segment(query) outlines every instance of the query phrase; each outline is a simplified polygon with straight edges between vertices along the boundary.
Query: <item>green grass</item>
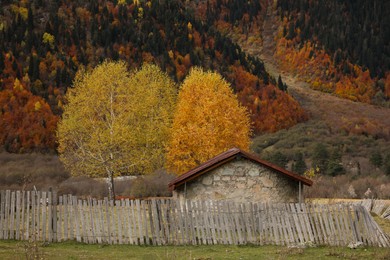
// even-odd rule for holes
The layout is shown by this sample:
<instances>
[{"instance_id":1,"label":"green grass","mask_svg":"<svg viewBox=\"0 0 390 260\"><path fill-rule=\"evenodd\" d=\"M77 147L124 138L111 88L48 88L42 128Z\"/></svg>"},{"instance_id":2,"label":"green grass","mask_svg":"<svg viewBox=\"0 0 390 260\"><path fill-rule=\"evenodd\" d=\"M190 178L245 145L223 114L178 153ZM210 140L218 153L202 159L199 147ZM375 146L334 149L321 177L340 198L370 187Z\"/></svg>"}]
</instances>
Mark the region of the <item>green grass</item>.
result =
<instances>
[{"instance_id":1,"label":"green grass","mask_svg":"<svg viewBox=\"0 0 390 260\"><path fill-rule=\"evenodd\" d=\"M31 243L20 241L0 241L0 259L66 259L72 260L79 259L108 259L112 260L117 259L186 259L190 260L197 259L289 259L390 259L390 249L380 248L367 248L351 249L344 247L324 247L308 248L304 249L300 248L291 248L276 246L226 246L222 245L212 246L140 246L118 245L87 245L73 242L59 243L55 243L44 246L40 244L36 247ZM39 256L34 258L34 248Z\"/></svg>"},{"instance_id":2,"label":"green grass","mask_svg":"<svg viewBox=\"0 0 390 260\"><path fill-rule=\"evenodd\" d=\"M382 218L381 217L376 215L375 213L370 213L373 215L374 219L379 225L385 233L387 233L390 237L390 220Z\"/></svg>"}]
</instances>

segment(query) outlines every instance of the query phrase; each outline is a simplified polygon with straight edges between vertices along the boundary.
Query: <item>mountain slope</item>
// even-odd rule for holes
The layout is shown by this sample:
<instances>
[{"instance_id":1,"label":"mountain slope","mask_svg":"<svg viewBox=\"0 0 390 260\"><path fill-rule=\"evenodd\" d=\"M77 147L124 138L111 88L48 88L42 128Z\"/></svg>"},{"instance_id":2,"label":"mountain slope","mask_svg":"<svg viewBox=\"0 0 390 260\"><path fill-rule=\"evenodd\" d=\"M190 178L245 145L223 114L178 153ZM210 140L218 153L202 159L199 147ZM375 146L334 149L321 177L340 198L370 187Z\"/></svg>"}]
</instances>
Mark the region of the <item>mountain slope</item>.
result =
<instances>
[{"instance_id":1,"label":"mountain slope","mask_svg":"<svg viewBox=\"0 0 390 260\"><path fill-rule=\"evenodd\" d=\"M294 97L310 114L313 119L325 121L330 126L335 129L360 134L372 135L378 138L390 139L390 120L388 120L390 113L390 109L348 100L329 94L311 89L310 84L302 80L296 75L280 66L277 59L274 54L276 49L276 44L275 39L280 21L277 16L276 12L270 4L263 24L262 37L264 43L259 56L264 61L267 71L276 78L280 74L283 80L289 86L288 90ZM243 47L244 50L249 50Z\"/></svg>"},{"instance_id":2,"label":"mountain slope","mask_svg":"<svg viewBox=\"0 0 390 260\"><path fill-rule=\"evenodd\" d=\"M239 99L248 109L252 116L255 133L271 132L290 127L307 119L306 114L296 101L282 89L278 89L276 80L265 71L263 63L259 59L244 53L239 46L215 29L212 21L204 22L195 17L195 11L178 0L124 1L119 2L86 0L86 1L50 1L34 0L30 1L1 1L0 21L0 33L2 40L0 44L0 74L1 80L0 97L2 110L1 117L7 114L10 119L15 118L14 111L9 109L9 105L16 93L6 94L6 90L13 92L18 91L15 87L16 80L20 81L23 91L29 92L31 97L41 97L50 106L51 112L50 117L57 117L61 115L66 89L71 86L76 72L80 67L92 68L105 59L126 60L131 68L135 68L146 62L156 63L174 79L181 82L192 66L199 66L220 72L231 84ZM0 132L6 149L11 152L41 150L42 145L37 145L17 135L9 137L9 130L2 128ZM15 124L14 132L30 136L22 125ZM47 119L35 123L34 131L39 132L40 127L45 127ZM22 117L31 118L35 111L22 111ZM53 130L36 142L41 142L54 136ZM247 9L243 10L243 15L250 11L251 16L258 14ZM237 6L241 9L244 3L236 1ZM29 101L24 99L19 102L24 106ZM51 143L48 148L54 149L55 145Z\"/></svg>"},{"instance_id":3,"label":"mountain slope","mask_svg":"<svg viewBox=\"0 0 390 260\"><path fill-rule=\"evenodd\" d=\"M241 35L232 35L246 52L259 57L263 60L267 71L276 78L280 75L283 80L288 86L288 91L310 115L311 119L307 122L299 124L287 130L257 136L253 141L252 150L264 158L292 170L298 170L296 166L298 162L303 162L303 171L316 165L316 154L320 145L326 150L322 158L326 164L317 175L315 185L307 195L311 197L358 197L371 196L381 198L390 198L390 165L388 161L390 157L390 109L345 99L332 94L314 90L298 75L283 66L279 61L275 53L277 43L275 39L281 22L276 9L270 3L264 16L261 33L255 41L263 43L260 47L254 46L252 38L247 40Z\"/></svg>"},{"instance_id":4,"label":"mountain slope","mask_svg":"<svg viewBox=\"0 0 390 260\"><path fill-rule=\"evenodd\" d=\"M389 107L390 93L390 42L388 25L390 21L390 2L377 0L371 1L314 1L304 0L300 1L284 0L278 0L277 5L281 21L279 31L277 35L276 55L284 69L298 74L308 82L312 88L332 93L347 99Z\"/></svg>"}]
</instances>

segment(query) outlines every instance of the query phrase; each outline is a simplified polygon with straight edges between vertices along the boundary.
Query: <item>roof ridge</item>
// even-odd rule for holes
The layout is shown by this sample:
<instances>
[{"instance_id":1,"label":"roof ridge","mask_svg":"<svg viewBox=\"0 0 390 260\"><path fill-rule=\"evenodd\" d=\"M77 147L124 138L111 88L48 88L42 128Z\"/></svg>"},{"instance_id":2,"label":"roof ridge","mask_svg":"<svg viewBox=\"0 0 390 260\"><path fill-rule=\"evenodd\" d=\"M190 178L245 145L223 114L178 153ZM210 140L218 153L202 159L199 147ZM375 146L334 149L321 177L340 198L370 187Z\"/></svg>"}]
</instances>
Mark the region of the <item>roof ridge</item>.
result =
<instances>
[{"instance_id":1,"label":"roof ridge","mask_svg":"<svg viewBox=\"0 0 390 260\"><path fill-rule=\"evenodd\" d=\"M246 151L239 149L241 148L234 147L210 159L196 167L172 180L168 185L172 190L188 181L189 181L205 173L206 173L223 164L234 159L237 154L242 154L246 158L273 170L283 174L287 177L293 179L297 181L301 181L305 184L310 186L314 183L310 180L304 177L273 164L267 161L262 160L258 156Z\"/></svg>"}]
</instances>

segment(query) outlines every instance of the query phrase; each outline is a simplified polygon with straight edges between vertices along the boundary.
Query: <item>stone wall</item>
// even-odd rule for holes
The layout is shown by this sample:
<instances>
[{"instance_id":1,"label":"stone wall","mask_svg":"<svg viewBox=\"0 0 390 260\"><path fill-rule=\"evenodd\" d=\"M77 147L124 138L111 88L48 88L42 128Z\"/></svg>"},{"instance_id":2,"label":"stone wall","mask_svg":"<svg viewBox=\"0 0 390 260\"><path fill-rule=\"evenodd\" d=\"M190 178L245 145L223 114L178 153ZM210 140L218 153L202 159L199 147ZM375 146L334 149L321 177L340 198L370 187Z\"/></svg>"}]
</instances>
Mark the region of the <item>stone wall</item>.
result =
<instances>
[{"instance_id":1,"label":"stone wall","mask_svg":"<svg viewBox=\"0 0 390 260\"><path fill-rule=\"evenodd\" d=\"M186 198L188 199L201 200L209 199L214 200L232 200L238 202L298 202L299 185L297 181L292 180L281 173L266 168L245 158L236 159L221 166L179 187L174 191L173 196L182 200Z\"/></svg>"}]
</instances>

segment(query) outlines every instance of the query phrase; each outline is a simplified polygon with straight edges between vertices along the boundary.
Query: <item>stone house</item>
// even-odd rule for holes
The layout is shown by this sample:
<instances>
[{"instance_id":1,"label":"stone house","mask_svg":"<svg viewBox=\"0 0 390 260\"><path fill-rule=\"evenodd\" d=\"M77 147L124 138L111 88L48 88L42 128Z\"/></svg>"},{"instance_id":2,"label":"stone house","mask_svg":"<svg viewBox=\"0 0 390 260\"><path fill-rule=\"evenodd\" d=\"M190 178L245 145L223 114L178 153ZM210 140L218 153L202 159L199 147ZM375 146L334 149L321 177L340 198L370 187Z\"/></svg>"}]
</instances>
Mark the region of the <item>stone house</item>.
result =
<instances>
[{"instance_id":1,"label":"stone house","mask_svg":"<svg viewBox=\"0 0 390 260\"><path fill-rule=\"evenodd\" d=\"M173 192L173 197L182 200L186 199L203 200L230 200L238 202L303 202L302 191L303 193L303 185L312 186L312 181L304 177L289 171L265 161L252 154L248 153L237 148L233 148L215 157L173 180L169 183L169 187Z\"/></svg>"}]
</instances>

